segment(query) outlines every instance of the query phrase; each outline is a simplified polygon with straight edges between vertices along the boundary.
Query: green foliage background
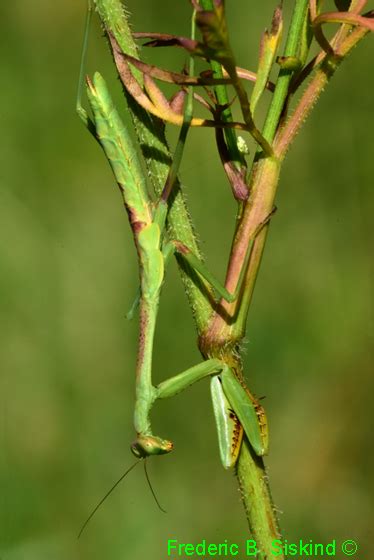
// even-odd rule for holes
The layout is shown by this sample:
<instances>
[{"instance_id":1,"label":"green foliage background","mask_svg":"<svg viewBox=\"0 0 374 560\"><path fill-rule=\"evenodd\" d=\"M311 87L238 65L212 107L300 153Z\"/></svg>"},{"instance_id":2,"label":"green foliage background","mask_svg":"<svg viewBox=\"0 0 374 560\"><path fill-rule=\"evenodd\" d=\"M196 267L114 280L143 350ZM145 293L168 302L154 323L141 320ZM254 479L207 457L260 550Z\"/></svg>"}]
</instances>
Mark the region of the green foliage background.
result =
<instances>
[{"instance_id":1,"label":"green foliage background","mask_svg":"<svg viewBox=\"0 0 374 560\"><path fill-rule=\"evenodd\" d=\"M1 5L1 48L0 283L1 289L0 408L0 556L2 560L165 558L168 537L185 542L234 540L241 543L249 536L233 474L220 468L207 382L157 406L152 415L156 432L175 441L175 453L149 462L151 478L167 515L158 512L139 467L97 514L80 541L75 538L90 509L132 460L128 447L133 438L132 419L137 322L126 322L125 315L137 287L136 258L125 213L104 156L76 117L74 107L86 2L23 1ZM344 63L293 146L283 170L273 222L249 320L246 359L249 384L259 396L264 394L271 430L271 450L267 462L275 504L282 510L281 525L289 542L303 538L323 542L353 538L359 542L363 558L370 558L373 517L373 264L372 260L373 168L373 40L369 36ZM209 267L223 277L232 234L235 207L214 150L213 131L192 131L182 176ZM174 264L167 275L156 340L155 377L160 380L199 361L193 325ZM255 70L260 32L269 24L274 3L226 2L238 63ZM188 34L189 2L130 0L134 29ZM88 71L100 70L108 79L121 104L121 92L97 21L91 36ZM183 65L183 53L169 55L165 52L145 53L149 59L177 69Z\"/></svg>"}]
</instances>

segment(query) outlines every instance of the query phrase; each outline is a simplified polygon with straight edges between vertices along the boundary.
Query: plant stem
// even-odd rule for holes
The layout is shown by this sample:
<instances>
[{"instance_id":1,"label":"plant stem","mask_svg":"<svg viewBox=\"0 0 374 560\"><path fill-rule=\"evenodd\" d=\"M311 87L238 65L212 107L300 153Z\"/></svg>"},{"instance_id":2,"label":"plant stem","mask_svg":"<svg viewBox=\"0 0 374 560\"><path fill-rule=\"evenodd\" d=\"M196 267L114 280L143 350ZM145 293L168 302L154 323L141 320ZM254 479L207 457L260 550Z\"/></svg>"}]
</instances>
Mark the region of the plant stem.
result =
<instances>
[{"instance_id":1,"label":"plant stem","mask_svg":"<svg viewBox=\"0 0 374 560\"><path fill-rule=\"evenodd\" d=\"M222 359L234 370L238 378L244 382L243 367L240 354L240 342L243 334L239 324L244 325L244 320L240 319L242 313L248 308L262 255L266 237L267 225L265 225L254 241L245 283L245 288L240 305L221 303L207 329L199 338L199 345L203 355ZM270 548L271 542L280 537L276 514L267 482L267 477L263 460L255 456L245 437L241 448L236 470L237 477L242 499L251 533L259 549L258 559L263 560L271 558ZM279 162L273 157L260 160L256 173L252 175L252 184L251 203L246 205L236 235L231 255L226 284L228 290L236 285L238 277L237 272L241 267L249 241L260 224L265 220L272 210L279 173ZM230 315L230 309L234 309L234 315ZM278 557L283 560L283 556Z\"/></svg>"},{"instance_id":2,"label":"plant stem","mask_svg":"<svg viewBox=\"0 0 374 560\"><path fill-rule=\"evenodd\" d=\"M275 89L265 122L263 130L263 134L268 141L272 142L283 110L293 72L285 69L280 69ZM302 32L307 12L308 0L296 0L290 24L289 31L285 47L284 57L297 57L299 51Z\"/></svg>"},{"instance_id":3,"label":"plant stem","mask_svg":"<svg viewBox=\"0 0 374 560\"><path fill-rule=\"evenodd\" d=\"M281 535L277 522L277 517L272 502L267 476L262 459L254 455L246 439L245 439L241 449L237 467L237 476L242 499L246 512L246 514L253 539L259 552L256 558L260 560L269 560L274 557L274 552L272 552L272 544L273 540L280 539ZM283 559L283 555L276 557Z\"/></svg>"}]
</instances>

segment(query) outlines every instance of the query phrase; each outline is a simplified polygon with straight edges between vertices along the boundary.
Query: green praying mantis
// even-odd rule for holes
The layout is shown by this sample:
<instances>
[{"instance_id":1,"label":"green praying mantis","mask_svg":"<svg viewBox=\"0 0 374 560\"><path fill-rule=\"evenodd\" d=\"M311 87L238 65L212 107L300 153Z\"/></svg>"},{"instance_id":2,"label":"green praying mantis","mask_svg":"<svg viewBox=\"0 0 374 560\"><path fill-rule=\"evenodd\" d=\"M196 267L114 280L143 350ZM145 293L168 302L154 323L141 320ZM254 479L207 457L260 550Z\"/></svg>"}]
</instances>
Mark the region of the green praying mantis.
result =
<instances>
[{"instance_id":1,"label":"green praying mantis","mask_svg":"<svg viewBox=\"0 0 374 560\"><path fill-rule=\"evenodd\" d=\"M173 442L153 434L150 419L151 409L157 400L172 397L203 378L210 377L212 402L217 430L221 462L226 469L234 466L238 456L244 432L256 454L261 457L268 452L268 431L265 411L257 400L236 376L234 371L222 360L214 358L208 359L189 369L154 386L152 382L152 361L155 329L162 287L165 279L165 270L170 257L176 253L207 282L212 286L219 296L230 302L235 301L240 293L250 256L252 246L257 234L268 221L270 216L258 226L248 247L236 289L230 293L208 270L205 265L183 244L177 240L169 239L165 228L170 197L174 187L193 113L193 94L192 85L187 88L182 124L173 159L163 191L157 203L153 204L149 196L137 151L115 107L104 78L98 73L87 79L87 95L92 117L88 116L80 101L83 78L82 67L77 105L78 114L100 144L111 166L128 214L137 252L140 273L139 320L140 325L136 372L136 389L134 419L136 438L131 445L131 452L140 460L155 455L168 454L173 448ZM189 56L189 76L194 75L194 58ZM87 22L85 36L84 53L86 48L88 26ZM192 16L192 34L194 38L194 16Z\"/></svg>"}]
</instances>

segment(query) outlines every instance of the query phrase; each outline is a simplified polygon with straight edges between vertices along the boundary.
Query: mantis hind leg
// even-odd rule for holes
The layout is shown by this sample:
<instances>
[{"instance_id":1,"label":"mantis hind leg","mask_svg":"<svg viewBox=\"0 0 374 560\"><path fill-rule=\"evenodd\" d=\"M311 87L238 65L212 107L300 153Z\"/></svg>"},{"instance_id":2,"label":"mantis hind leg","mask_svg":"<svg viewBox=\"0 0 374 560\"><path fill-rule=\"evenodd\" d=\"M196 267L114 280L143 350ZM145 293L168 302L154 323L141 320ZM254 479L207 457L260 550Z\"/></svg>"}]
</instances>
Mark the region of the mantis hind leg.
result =
<instances>
[{"instance_id":1,"label":"mantis hind leg","mask_svg":"<svg viewBox=\"0 0 374 560\"><path fill-rule=\"evenodd\" d=\"M252 394L242 386L232 370L223 362L217 359L209 359L159 384L155 389L155 400L171 397L181 392L196 382L206 377L212 377L211 384L211 392L213 407L217 430L221 461L225 469L232 467L236 462L240 448L243 434L243 429L255 453L260 457L268 452L268 435L266 415L264 410Z\"/></svg>"}]
</instances>

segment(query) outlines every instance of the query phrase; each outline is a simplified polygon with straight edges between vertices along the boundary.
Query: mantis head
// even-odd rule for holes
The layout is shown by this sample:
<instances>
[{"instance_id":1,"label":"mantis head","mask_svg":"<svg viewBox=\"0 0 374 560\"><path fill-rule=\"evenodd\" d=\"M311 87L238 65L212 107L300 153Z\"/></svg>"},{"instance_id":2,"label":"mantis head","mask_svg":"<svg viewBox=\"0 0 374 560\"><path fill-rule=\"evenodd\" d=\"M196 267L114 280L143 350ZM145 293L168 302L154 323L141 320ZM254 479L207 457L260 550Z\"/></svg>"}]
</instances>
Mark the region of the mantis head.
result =
<instances>
[{"instance_id":1,"label":"mantis head","mask_svg":"<svg viewBox=\"0 0 374 560\"><path fill-rule=\"evenodd\" d=\"M131 450L134 455L139 458L145 458L151 455L158 455L165 454L171 452L173 448L173 444L171 441L162 439L156 436L152 436L138 435L137 439L133 442L131 446Z\"/></svg>"}]
</instances>

